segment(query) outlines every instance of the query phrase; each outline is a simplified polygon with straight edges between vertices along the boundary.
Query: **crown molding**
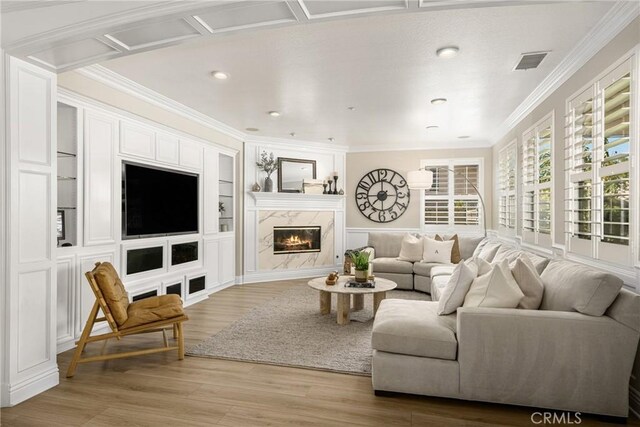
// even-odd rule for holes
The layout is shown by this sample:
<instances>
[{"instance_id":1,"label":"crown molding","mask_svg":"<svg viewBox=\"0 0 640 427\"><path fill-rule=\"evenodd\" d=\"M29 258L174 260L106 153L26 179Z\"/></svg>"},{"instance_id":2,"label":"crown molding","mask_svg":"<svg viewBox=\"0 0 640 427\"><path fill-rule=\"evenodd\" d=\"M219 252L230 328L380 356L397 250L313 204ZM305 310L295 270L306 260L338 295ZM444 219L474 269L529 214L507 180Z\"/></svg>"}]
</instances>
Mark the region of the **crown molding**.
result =
<instances>
[{"instance_id":1,"label":"crown molding","mask_svg":"<svg viewBox=\"0 0 640 427\"><path fill-rule=\"evenodd\" d=\"M487 148L491 148L493 144L489 141L483 140L472 141L466 140L461 141L452 141L430 142L421 143L421 146L411 145L392 145L394 144L377 145L349 146L348 153L365 152L381 152L404 151L423 151L449 149L466 149Z\"/></svg>"},{"instance_id":2,"label":"crown molding","mask_svg":"<svg viewBox=\"0 0 640 427\"><path fill-rule=\"evenodd\" d=\"M607 45L610 41L636 18L640 13L640 3L633 1L618 1L612 7L584 38L580 41L558 65L511 114L507 118L498 128L492 139L493 144L498 143L510 131L583 66L598 52Z\"/></svg>"},{"instance_id":3,"label":"crown molding","mask_svg":"<svg viewBox=\"0 0 640 427\"><path fill-rule=\"evenodd\" d=\"M300 151L320 151L333 153L338 152L349 152L349 147L345 145L297 139L293 139L270 137L246 134L244 140L246 144L267 145L271 147L276 147L286 149L290 149L294 148Z\"/></svg>"},{"instance_id":4,"label":"crown molding","mask_svg":"<svg viewBox=\"0 0 640 427\"><path fill-rule=\"evenodd\" d=\"M213 118L148 88L133 81L100 65L92 65L75 70L80 74L127 94L164 109L173 113L191 120L201 125L215 130L219 132L242 141L246 139L247 135L240 131Z\"/></svg>"}]
</instances>

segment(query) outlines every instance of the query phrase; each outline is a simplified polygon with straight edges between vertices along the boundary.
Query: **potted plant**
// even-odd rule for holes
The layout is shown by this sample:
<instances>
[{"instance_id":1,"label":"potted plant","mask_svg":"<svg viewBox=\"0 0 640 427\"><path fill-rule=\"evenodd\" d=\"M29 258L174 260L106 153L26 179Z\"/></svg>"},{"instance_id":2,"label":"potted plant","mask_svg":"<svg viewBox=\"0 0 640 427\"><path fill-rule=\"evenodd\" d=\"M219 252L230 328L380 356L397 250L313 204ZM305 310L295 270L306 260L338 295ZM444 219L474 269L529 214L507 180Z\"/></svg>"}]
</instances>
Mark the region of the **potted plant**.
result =
<instances>
[{"instance_id":1,"label":"potted plant","mask_svg":"<svg viewBox=\"0 0 640 427\"><path fill-rule=\"evenodd\" d=\"M353 252L350 256L353 264L355 268L355 278L356 282L366 282L368 277L369 261L369 253L362 251L356 251L358 252Z\"/></svg>"},{"instance_id":2,"label":"potted plant","mask_svg":"<svg viewBox=\"0 0 640 427\"><path fill-rule=\"evenodd\" d=\"M262 171L264 171L267 175L264 183L263 192L273 192L273 182L271 178L271 174L278 169L278 164L272 151L268 156L266 151L262 151L259 162L256 162L257 167Z\"/></svg>"}]
</instances>

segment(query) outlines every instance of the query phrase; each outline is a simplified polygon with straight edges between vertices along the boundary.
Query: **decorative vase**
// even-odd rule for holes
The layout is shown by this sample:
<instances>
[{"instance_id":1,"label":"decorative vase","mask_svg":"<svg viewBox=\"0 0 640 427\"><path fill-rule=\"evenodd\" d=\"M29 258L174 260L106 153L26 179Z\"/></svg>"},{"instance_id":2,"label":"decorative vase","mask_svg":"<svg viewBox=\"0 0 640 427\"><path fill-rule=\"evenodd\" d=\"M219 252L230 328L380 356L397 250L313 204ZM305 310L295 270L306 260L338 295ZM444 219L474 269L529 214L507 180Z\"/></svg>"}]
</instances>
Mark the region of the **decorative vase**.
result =
<instances>
[{"instance_id":1,"label":"decorative vase","mask_svg":"<svg viewBox=\"0 0 640 427\"><path fill-rule=\"evenodd\" d=\"M255 192L260 192L261 188L261 187L257 181L252 187L252 191Z\"/></svg>"},{"instance_id":2,"label":"decorative vase","mask_svg":"<svg viewBox=\"0 0 640 427\"><path fill-rule=\"evenodd\" d=\"M368 270L357 270L356 268L355 273L355 278L356 282L358 282L363 283L367 281L368 275Z\"/></svg>"},{"instance_id":3,"label":"decorative vase","mask_svg":"<svg viewBox=\"0 0 640 427\"><path fill-rule=\"evenodd\" d=\"M263 192L272 192L273 190L273 182L269 175L265 179L264 185Z\"/></svg>"}]
</instances>

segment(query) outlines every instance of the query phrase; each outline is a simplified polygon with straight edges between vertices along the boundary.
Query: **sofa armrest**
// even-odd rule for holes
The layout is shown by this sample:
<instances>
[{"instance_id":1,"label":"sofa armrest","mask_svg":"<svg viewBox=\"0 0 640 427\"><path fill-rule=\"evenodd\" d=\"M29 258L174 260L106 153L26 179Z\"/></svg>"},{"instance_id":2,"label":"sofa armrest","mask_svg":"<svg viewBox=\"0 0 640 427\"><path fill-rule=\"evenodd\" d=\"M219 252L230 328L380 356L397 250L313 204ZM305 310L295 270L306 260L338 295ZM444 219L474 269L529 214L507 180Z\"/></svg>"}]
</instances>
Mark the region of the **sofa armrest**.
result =
<instances>
[{"instance_id":1,"label":"sofa armrest","mask_svg":"<svg viewBox=\"0 0 640 427\"><path fill-rule=\"evenodd\" d=\"M477 399L575 411L592 412L615 416L627 416L629 381L639 337L636 331L606 316L596 317L573 312L511 309L462 308L457 311L457 328L462 391L466 398Z\"/></svg>"}]
</instances>

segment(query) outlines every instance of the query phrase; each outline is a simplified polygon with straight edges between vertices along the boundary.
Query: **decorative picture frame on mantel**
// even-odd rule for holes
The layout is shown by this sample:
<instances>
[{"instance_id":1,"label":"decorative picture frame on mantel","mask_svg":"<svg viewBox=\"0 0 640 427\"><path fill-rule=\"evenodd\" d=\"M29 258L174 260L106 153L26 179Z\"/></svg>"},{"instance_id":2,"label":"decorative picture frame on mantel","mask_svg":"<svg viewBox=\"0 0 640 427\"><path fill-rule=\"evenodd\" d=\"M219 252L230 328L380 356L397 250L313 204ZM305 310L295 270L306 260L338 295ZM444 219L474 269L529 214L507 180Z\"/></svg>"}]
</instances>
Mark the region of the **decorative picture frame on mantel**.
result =
<instances>
[{"instance_id":1,"label":"decorative picture frame on mantel","mask_svg":"<svg viewBox=\"0 0 640 427\"><path fill-rule=\"evenodd\" d=\"M278 192L293 193L302 193L304 180L316 179L316 161L314 160L287 158L278 157Z\"/></svg>"}]
</instances>

